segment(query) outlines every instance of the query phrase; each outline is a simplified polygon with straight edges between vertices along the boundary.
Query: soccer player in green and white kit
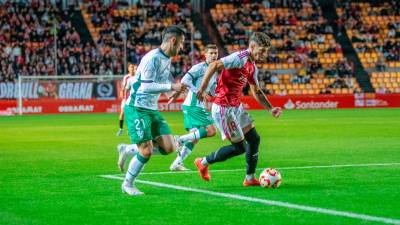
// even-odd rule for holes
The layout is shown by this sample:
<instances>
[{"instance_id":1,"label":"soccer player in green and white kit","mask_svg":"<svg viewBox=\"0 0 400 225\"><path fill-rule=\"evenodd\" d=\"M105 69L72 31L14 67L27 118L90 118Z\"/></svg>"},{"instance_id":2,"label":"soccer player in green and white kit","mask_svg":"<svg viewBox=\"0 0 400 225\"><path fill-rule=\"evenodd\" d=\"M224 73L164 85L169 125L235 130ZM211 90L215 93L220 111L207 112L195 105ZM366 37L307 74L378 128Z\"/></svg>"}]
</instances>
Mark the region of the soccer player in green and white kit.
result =
<instances>
[{"instance_id":1,"label":"soccer player in green and white kit","mask_svg":"<svg viewBox=\"0 0 400 225\"><path fill-rule=\"evenodd\" d=\"M140 63L135 74L136 82L132 82L130 102L124 108L125 116L129 135L133 144L137 145L138 151L131 160L123 183L121 187L123 192L129 195L140 195L144 194L135 187L135 179L139 174L152 155L153 149L158 151L163 154L168 154L176 150L176 145L175 140L167 123L158 110L158 101L160 93L172 91L179 93L183 92L187 87L180 83L172 83L169 81L171 64L171 57L177 55L179 51L183 46L185 35L184 31L176 26L172 26L165 29L163 33L161 46L148 52L143 58ZM124 155L125 151L119 153Z\"/></svg>"},{"instance_id":2,"label":"soccer player in green and white kit","mask_svg":"<svg viewBox=\"0 0 400 225\"><path fill-rule=\"evenodd\" d=\"M184 126L190 133L175 138L183 145L178 150L178 155L170 167L170 170L175 171L182 171L189 170L184 167L183 162L189 155L200 138L213 137L216 133L216 129L210 113L206 109L205 103L197 100L196 93L203 79L204 74L208 67L208 65L218 59L218 50L217 46L213 44L210 44L205 47L205 61L195 65L188 71L182 79L181 82L188 87L189 91L185 100L182 106L182 108L184 115ZM210 95L213 95L216 87L216 78L217 74L213 75L208 86L207 91Z\"/></svg>"}]
</instances>

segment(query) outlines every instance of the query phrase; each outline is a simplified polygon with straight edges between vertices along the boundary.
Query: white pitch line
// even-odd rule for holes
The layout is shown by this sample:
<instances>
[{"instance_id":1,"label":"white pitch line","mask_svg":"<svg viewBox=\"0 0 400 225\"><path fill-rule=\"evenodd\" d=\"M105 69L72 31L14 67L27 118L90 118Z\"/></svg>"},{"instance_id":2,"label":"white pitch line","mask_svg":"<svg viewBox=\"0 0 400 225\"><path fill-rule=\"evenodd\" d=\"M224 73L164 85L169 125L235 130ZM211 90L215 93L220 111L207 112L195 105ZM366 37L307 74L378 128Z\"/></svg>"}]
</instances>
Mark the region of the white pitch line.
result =
<instances>
[{"instance_id":1,"label":"white pitch line","mask_svg":"<svg viewBox=\"0 0 400 225\"><path fill-rule=\"evenodd\" d=\"M351 218L367 221L381 222L382 223L400 225L400 220L391 218L381 217L355 213L322 208L296 204L285 202L270 200L244 196L235 194L231 194L220 192L211 191L200 189L181 186L149 181L141 180L136 180L137 183L140 183L158 187L178 190L205 194L213 196L224 197L224 198L233 199L251 202L255 202L271 206L275 206L292 209L296 209L301 211L305 211L317 213ZM110 175L101 175L103 178L119 180L123 180L124 178L118 176Z\"/></svg>"},{"instance_id":2,"label":"white pitch line","mask_svg":"<svg viewBox=\"0 0 400 225\"><path fill-rule=\"evenodd\" d=\"M382 166L393 166L400 165L400 163L374 163L370 164L356 164L330 165L310 166L287 167L279 167L275 169L284 170L289 170L304 169L308 169L329 168L338 168L357 167L361 167ZM180 172L172 171L162 171L158 172L144 172L140 174L142 175L146 175L165 174L184 174L199 173L196 171L178 171ZM209 171L213 173L216 172L230 172L241 171L245 171L245 169L222 169L220 170L211 170ZM264 168L259 168L256 170L264 170Z\"/></svg>"}]
</instances>

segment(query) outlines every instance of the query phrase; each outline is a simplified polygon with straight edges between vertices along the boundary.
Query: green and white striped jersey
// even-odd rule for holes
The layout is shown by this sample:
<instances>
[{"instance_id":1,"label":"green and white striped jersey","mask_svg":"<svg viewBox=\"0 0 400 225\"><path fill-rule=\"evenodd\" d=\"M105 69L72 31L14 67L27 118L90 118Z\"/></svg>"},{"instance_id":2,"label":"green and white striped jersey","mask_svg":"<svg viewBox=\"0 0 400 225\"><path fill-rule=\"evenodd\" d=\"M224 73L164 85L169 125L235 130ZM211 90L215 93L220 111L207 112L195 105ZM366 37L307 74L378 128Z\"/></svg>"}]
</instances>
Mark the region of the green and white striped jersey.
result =
<instances>
[{"instance_id":1,"label":"green and white striped jersey","mask_svg":"<svg viewBox=\"0 0 400 225\"><path fill-rule=\"evenodd\" d=\"M145 55L142 59L137 69L134 82L132 82L131 91L131 96L130 100L127 104L132 106L154 110L158 110L158 102L160 93L167 92L171 90L171 83L170 79L171 73L171 59L159 48L152 50Z\"/></svg>"},{"instance_id":2,"label":"green and white striped jersey","mask_svg":"<svg viewBox=\"0 0 400 225\"><path fill-rule=\"evenodd\" d=\"M194 65L185 75L182 79L181 83L182 83L188 86L189 91L183 105L188 106L205 108L204 103L205 102L201 102L197 99L196 94L203 80L203 78L208 67L208 64L205 62L201 62L201 63ZM207 88L205 92L209 92L213 95L214 95L215 89L217 84L216 79L217 74L214 74L211 78Z\"/></svg>"}]
</instances>

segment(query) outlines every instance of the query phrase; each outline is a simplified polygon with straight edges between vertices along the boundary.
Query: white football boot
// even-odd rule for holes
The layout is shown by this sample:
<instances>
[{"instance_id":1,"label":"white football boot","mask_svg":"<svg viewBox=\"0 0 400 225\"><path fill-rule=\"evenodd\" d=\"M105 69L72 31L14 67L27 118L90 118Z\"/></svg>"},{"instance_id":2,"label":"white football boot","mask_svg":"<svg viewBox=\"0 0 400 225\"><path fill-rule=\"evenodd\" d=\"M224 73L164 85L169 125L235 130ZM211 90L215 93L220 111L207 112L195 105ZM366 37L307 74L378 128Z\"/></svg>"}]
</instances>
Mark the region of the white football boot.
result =
<instances>
[{"instance_id":1,"label":"white football boot","mask_svg":"<svg viewBox=\"0 0 400 225\"><path fill-rule=\"evenodd\" d=\"M123 129L119 129L116 134L117 137L121 136L123 132Z\"/></svg>"},{"instance_id":2,"label":"white football boot","mask_svg":"<svg viewBox=\"0 0 400 225\"><path fill-rule=\"evenodd\" d=\"M128 155L125 150L127 145L123 143L121 145L120 143L117 147L118 152L119 156L118 161L118 166L121 172L125 171L124 170L125 163Z\"/></svg>"},{"instance_id":3,"label":"white football boot","mask_svg":"<svg viewBox=\"0 0 400 225\"><path fill-rule=\"evenodd\" d=\"M127 194L131 196L144 195L144 193L138 190L135 186L136 185L130 185L132 186L127 185L126 186L124 182L121 187L122 192Z\"/></svg>"},{"instance_id":4,"label":"white football boot","mask_svg":"<svg viewBox=\"0 0 400 225\"><path fill-rule=\"evenodd\" d=\"M188 171L190 170L186 168L183 163L179 157L177 157L174 161L170 166L170 170L173 171ZM180 153L178 150L178 152L178 156Z\"/></svg>"},{"instance_id":5,"label":"white football boot","mask_svg":"<svg viewBox=\"0 0 400 225\"><path fill-rule=\"evenodd\" d=\"M188 171L191 169L186 168L183 163L179 163L177 164L173 164L170 166L170 170L173 171Z\"/></svg>"}]
</instances>

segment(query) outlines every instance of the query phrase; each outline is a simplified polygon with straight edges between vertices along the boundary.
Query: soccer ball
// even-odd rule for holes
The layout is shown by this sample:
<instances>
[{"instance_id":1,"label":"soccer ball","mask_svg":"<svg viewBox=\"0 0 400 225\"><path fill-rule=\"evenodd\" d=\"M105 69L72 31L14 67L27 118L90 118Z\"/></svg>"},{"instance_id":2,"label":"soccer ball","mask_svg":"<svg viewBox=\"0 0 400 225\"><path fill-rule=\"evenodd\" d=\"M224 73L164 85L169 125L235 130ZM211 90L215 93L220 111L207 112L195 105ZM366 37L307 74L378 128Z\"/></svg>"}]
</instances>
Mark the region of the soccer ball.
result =
<instances>
[{"instance_id":1,"label":"soccer ball","mask_svg":"<svg viewBox=\"0 0 400 225\"><path fill-rule=\"evenodd\" d=\"M261 186L261 187L268 188L272 187L273 188L277 188L280 186L281 180L281 174L276 169L270 168L266 168L260 175L259 181Z\"/></svg>"}]
</instances>

